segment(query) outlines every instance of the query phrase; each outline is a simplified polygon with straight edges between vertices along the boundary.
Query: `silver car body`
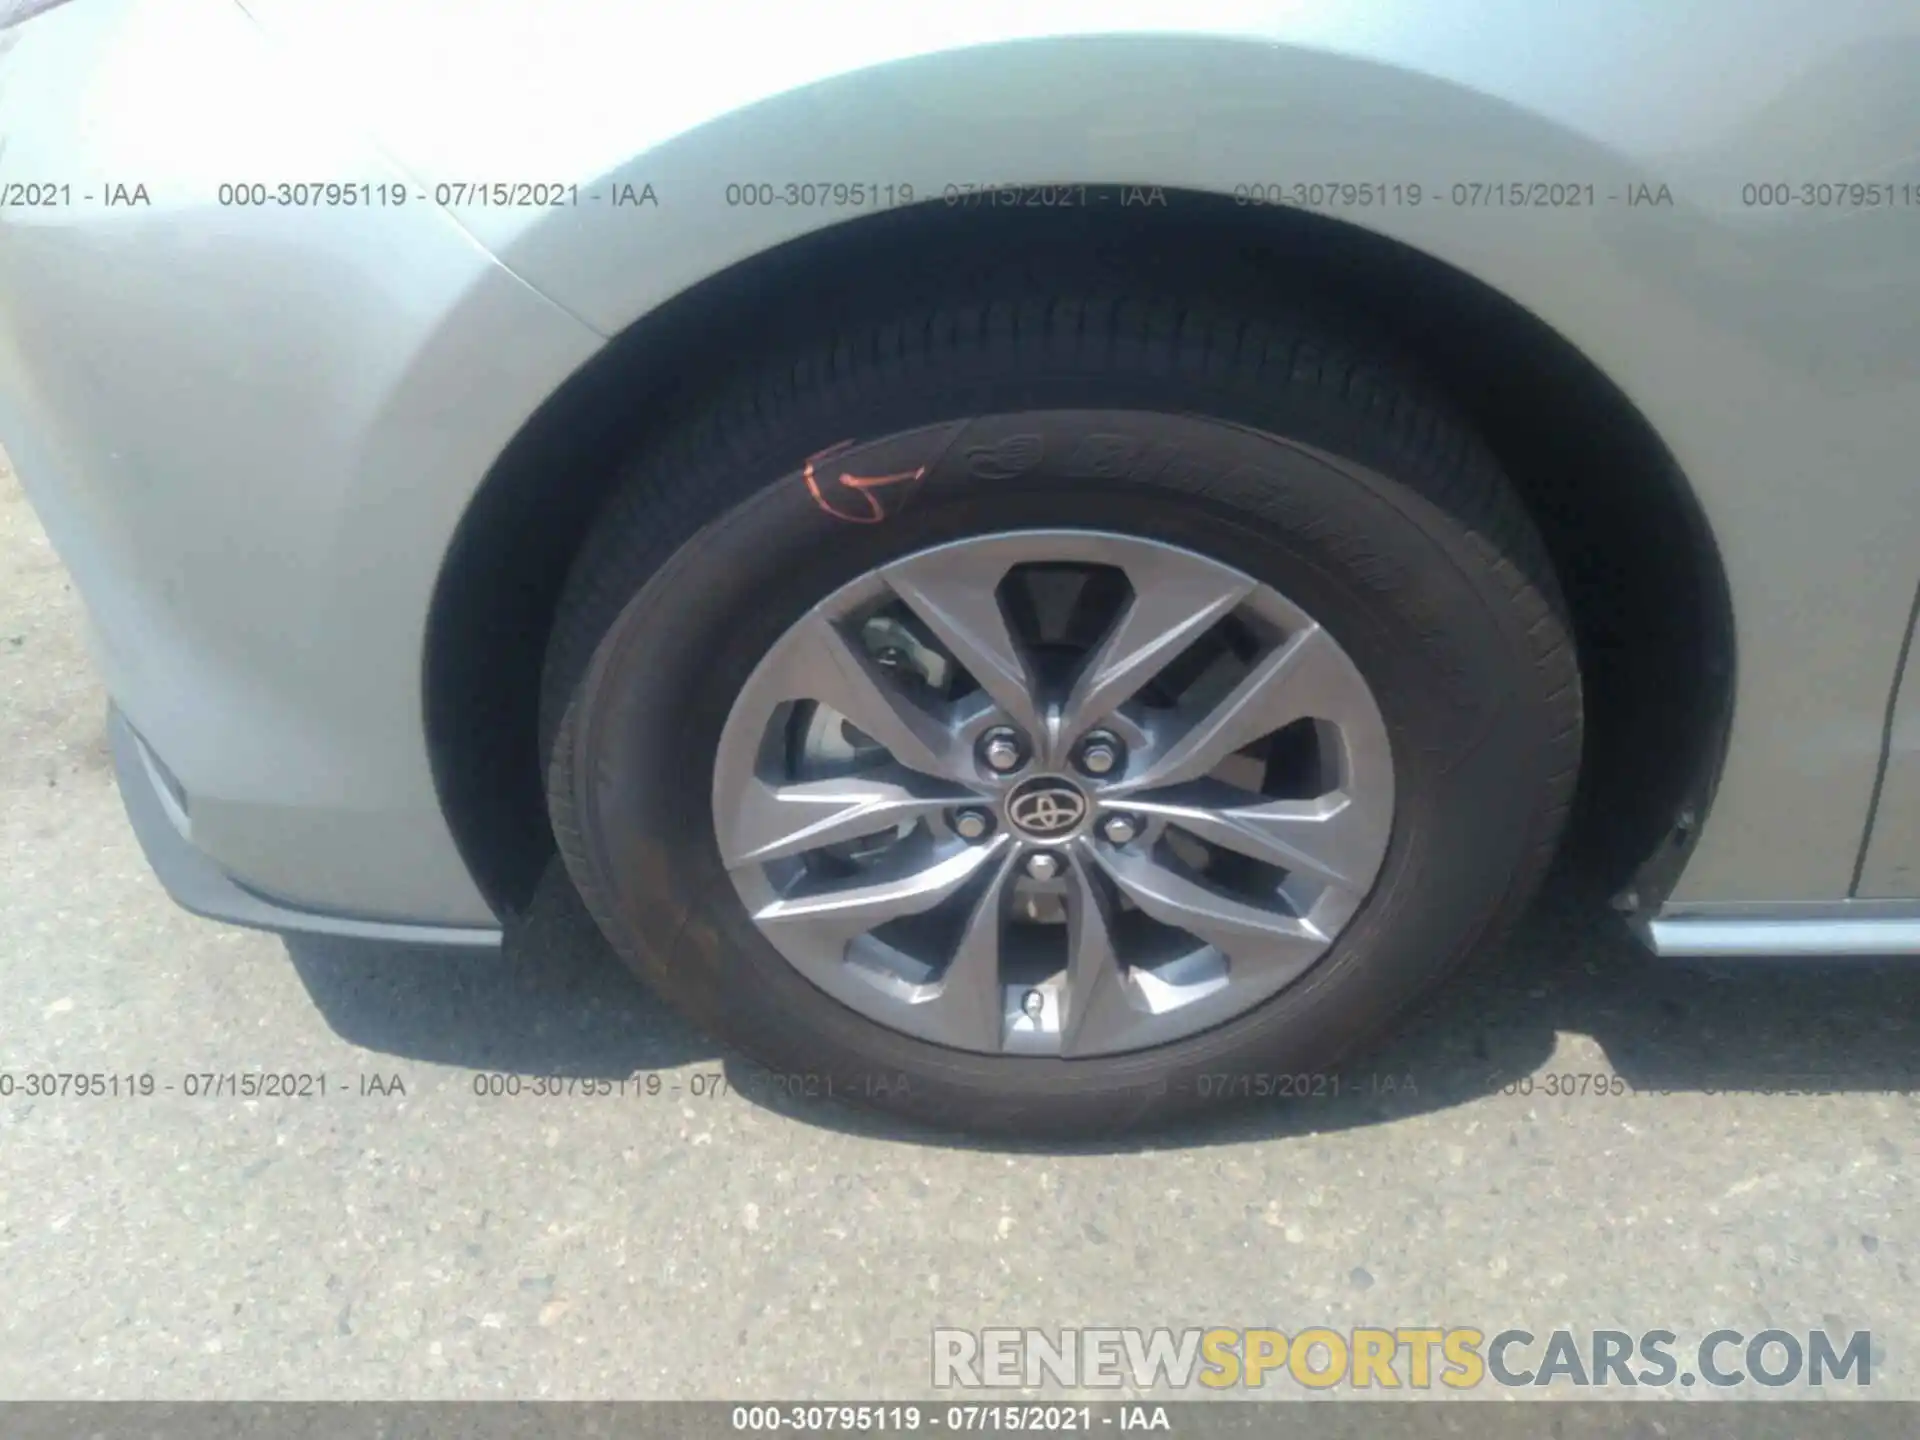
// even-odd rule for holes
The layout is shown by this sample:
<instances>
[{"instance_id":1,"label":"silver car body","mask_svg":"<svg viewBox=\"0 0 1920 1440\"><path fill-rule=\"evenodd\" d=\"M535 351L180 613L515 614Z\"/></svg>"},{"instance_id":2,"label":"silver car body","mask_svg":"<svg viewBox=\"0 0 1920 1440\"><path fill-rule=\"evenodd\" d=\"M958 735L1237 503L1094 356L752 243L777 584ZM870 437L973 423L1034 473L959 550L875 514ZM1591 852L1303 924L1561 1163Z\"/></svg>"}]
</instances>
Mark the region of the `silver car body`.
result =
<instances>
[{"instance_id":1,"label":"silver car body","mask_svg":"<svg viewBox=\"0 0 1920 1440\"><path fill-rule=\"evenodd\" d=\"M740 184L855 181L938 200L975 185L1111 185L1230 195L1282 183L1594 184L1596 204L1536 210L1437 204L1342 208L1340 218L1433 256L1511 298L1569 341L1636 406L1684 474L1724 567L1738 660L1717 784L1662 895L1634 897L1646 935L1669 952L1920 949L1920 678L1903 676L1920 558L1920 206L1751 205L1754 184L1920 186L1920 9L1890 0L1527 3L1523 0L1072 0L651 7L582 0L506 5L469 0L67 0L0 35L0 345L0 436L86 602L119 725L122 783L162 878L197 907L257 924L490 944L501 920L450 827L422 716L430 609L455 536L491 469L547 399L611 340L692 287L788 240L859 216L829 204L740 204ZM220 204L222 184L396 186L398 204ZM496 184L578 188L574 203L497 203Z\"/></svg>"}]
</instances>

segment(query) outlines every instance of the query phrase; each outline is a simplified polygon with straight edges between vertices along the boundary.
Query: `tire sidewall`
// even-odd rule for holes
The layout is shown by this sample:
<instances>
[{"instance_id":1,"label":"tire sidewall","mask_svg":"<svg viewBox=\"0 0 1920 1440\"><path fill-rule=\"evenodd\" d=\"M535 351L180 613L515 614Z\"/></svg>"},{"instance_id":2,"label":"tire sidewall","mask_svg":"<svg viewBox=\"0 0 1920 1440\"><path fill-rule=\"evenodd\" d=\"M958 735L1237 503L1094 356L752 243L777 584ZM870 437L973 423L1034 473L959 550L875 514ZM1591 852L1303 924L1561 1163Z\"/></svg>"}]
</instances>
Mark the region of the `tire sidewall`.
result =
<instances>
[{"instance_id":1,"label":"tire sidewall","mask_svg":"<svg viewBox=\"0 0 1920 1440\"><path fill-rule=\"evenodd\" d=\"M1218 1077L1299 1077L1330 1067L1354 1038L1374 1033L1480 938L1534 843L1552 737L1529 681L1526 617L1498 587L1482 543L1418 489L1387 477L1366 461L1393 461L1339 416L1300 414L1282 436L1235 421L1145 410L1023 409L979 417L933 416L909 403L869 416L853 444L823 428L770 444L761 456L724 455L684 479L729 508L677 548L612 621L580 685L571 726L573 803L596 907L629 960L685 1012L773 1066L946 1123L1081 1129L1190 1108L1235 1087ZM1184 547L1236 567L1280 592L1325 627L1361 668L1386 721L1395 763L1395 823L1376 887L1323 959L1278 995L1225 1024L1149 1051L1079 1060L973 1055L890 1031L815 989L754 927L720 861L711 811L715 743L736 695L780 634L833 590L890 561L955 539L1028 528L1106 529ZM880 515L821 476L923 472L873 496ZM835 444L830 463L804 463Z\"/></svg>"}]
</instances>

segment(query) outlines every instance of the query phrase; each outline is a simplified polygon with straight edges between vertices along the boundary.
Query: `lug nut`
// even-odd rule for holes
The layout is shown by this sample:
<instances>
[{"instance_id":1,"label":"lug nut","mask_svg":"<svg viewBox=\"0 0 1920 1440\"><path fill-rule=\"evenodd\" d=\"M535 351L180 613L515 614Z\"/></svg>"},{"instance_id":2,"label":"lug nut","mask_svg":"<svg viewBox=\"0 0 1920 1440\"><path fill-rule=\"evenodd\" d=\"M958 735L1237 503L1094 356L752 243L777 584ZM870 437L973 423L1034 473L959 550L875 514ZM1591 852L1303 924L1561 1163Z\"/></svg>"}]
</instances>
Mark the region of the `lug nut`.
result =
<instances>
[{"instance_id":1,"label":"lug nut","mask_svg":"<svg viewBox=\"0 0 1920 1440\"><path fill-rule=\"evenodd\" d=\"M1082 769L1092 775L1106 775L1114 771L1120 764L1122 753L1121 745L1117 738L1105 732L1094 732L1082 743L1079 762Z\"/></svg>"},{"instance_id":2,"label":"lug nut","mask_svg":"<svg viewBox=\"0 0 1920 1440\"><path fill-rule=\"evenodd\" d=\"M1041 881L1050 880L1059 873L1060 863L1056 856L1046 852L1041 852L1033 855L1027 860L1025 868L1027 874L1030 878Z\"/></svg>"},{"instance_id":3,"label":"lug nut","mask_svg":"<svg viewBox=\"0 0 1920 1440\"><path fill-rule=\"evenodd\" d=\"M965 809L957 812L952 818L951 824L954 831L964 839L971 841L983 839L991 828L991 820L987 813L978 809Z\"/></svg>"},{"instance_id":4,"label":"lug nut","mask_svg":"<svg viewBox=\"0 0 1920 1440\"><path fill-rule=\"evenodd\" d=\"M1102 822L1101 832L1105 839L1115 845L1126 845L1138 835L1139 828L1133 817L1115 813Z\"/></svg>"},{"instance_id":5,"label":"lug nut","mask_svg":"<svg viewBox=\"0 0 1920 1440\"><path fill-rule=\"evenodd\" d=\"M1005 773L1016 769L1021 763L1023 751L1018 735L1010 729L1001 728L990 731L983 737L981 755L988 767L997 772Z\"/></svg>"}]
</instances>

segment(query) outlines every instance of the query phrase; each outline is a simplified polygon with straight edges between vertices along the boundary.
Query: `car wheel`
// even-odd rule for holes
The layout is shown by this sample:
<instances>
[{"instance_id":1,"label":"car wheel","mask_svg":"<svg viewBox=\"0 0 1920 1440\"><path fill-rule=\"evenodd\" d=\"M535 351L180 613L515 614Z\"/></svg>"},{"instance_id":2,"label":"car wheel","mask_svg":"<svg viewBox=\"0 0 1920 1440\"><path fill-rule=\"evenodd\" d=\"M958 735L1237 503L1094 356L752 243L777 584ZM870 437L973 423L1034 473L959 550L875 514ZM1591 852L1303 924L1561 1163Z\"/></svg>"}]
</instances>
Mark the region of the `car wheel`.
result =
<instances>
[{"instance_id":1,"label":"car wheel","mask_svg":"<svg viewBox=\"0 0 1920 1440\"><path fill-rule=\"evenodd\" d=\"M550 646L546 691L551 816L567 869L609 940L645 981L689 1018L799 1087L964 1130L1058 1135L1112 1132L1246 1097L1325 1093L1330 1067L1384 1027L1516 914L1549 861L1575 786L1581 697L1569 630L1538 536L1486 446L1395 356L1284 315L1258 319L1165 297L1007 293L977 305L894 316L819 346L774 351L732 390L632 463L574 567Z\"/></svg>"}]
</instances>

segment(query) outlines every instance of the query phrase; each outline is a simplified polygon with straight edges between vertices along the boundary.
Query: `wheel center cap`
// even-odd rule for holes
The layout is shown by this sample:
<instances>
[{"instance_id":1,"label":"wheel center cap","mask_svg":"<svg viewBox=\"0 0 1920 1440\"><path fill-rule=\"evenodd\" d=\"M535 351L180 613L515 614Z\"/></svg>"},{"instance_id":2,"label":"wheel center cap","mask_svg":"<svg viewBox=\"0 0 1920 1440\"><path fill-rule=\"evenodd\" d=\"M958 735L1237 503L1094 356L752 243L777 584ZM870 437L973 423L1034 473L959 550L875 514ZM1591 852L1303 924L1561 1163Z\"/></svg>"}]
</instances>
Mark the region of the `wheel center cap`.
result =
<instances>
[{"instance_id":1,"label":"wheel center cap","mask_svg":"<svg viewBox=\"0 0 1920 1440\"><path fill-rule=\"evenodd\" d=\"M1040 841L1056 841L1067 837L1082 826L1091 811L1090 801L1080 787L1064 777L1048 775L1032 777L1015 786L1008 795L1005 809L1010 825L1025 837Z\"/></svg>"}]
</instances>

